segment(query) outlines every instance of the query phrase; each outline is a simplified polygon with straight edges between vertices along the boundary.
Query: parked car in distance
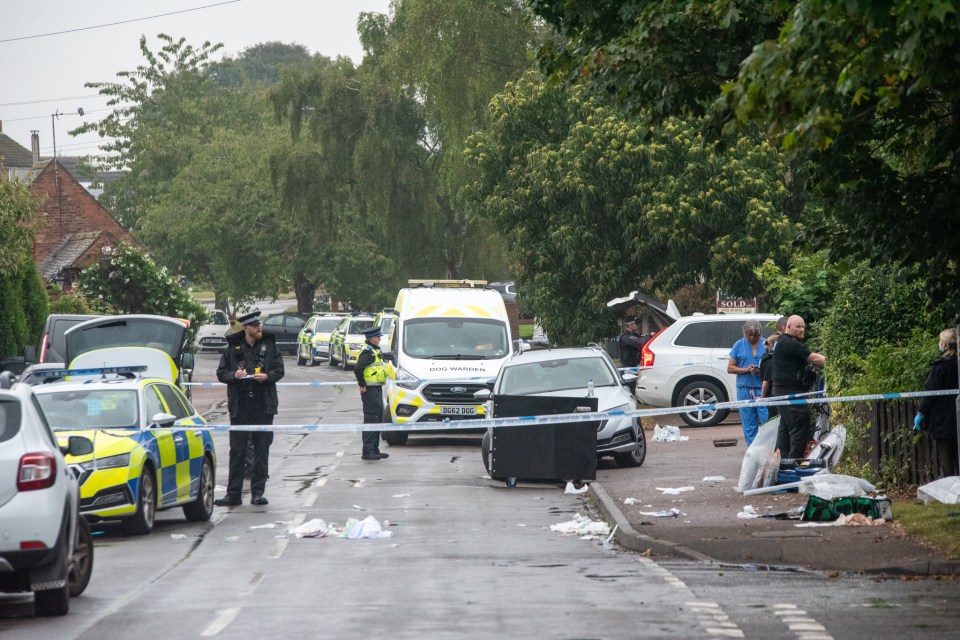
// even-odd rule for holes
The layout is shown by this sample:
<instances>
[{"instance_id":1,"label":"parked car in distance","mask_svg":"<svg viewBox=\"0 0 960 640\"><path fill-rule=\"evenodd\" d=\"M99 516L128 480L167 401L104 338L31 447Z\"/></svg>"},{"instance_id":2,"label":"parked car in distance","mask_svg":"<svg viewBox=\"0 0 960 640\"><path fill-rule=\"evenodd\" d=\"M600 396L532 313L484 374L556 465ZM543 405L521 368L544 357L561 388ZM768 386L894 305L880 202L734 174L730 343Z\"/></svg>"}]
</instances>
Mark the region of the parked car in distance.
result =
<instances>
[{"instance_id":1,"label":"parked car in distance","mask_svg":"<svg viewBox=\"0 0 960 640\"><path fill-rule=\"evenodd\" d=\"M517 296L516 287L514 281L504 281L500 282L492 282L487 285L490 288L494 289L500 293L503 298L505 303L511 303L516 301L516 294Z\"/></svg>"},{"instance_id":2,"label":"parked car in distance","mask_svg":"<svg viewBox=\"0 0 960 640\"><path fill-rule=\"evenodd\" d=\"M759 320L765 337L774 332L778 314L754 314L698 314L682 317L653 336L642 349L637 394L639 402L656 407L677 407L726 402L736 398L736 375L727 373L730 350L735 342L743 337L742 326L748 320ZM688 425L696 427L713 425L723 421L730 414L728 409L715 410L699 410L680 414L681 419Z\"/></svg>"},{"instance_id":3,"label":"parked car in distance","mask_svg":"<svg viewBox=\"0 0 960 640\"><path fill-rule=\"evenodd\" d=\"M93 543L89 526L79 514L78 481L65 462L64 453L78 456L87 455L94 449L90 439L77 436L66 438L63 446L59 445L35 402L32 388L28 385L14 382L11 372L0 373L0 592L34 592L34 614L41 616L65 615L69 610L69 597L81 594L89 582L93 566Z\"/></svg>"},{"instance_id":4,"label":"parked car in distance","mask_svg":"<svg viewBox=\"0 0 960 640\"><path fill-rule=\"evenodd\" d=\"M298 350L298 341L300 332L312 314L299 312L285 312L268 316L262 320L263 331L274 334L279 352L294 356Z\"/></svg>"},{"instance_id":5,"label":"parked car in distance","mask_svg":"<svg viewBox=\"0 0 960 640\"><path fill-rule=\"evenodd\" d=\"M45 320L44 326L39 344L27 346L22 356L4 359L2 363L2 370L8 370L19 375L33 365L49 363L61 363L65 362L64 347L64 337L67 330L77 324L102 316L81 314L49 314Z\"/></svg>"},{"instance_id":6,"label":"parked car in distance","mask_svg":"<svg viewBox=\"0 0 960 640\"><path fill-rule=\"evenodd\" d=\"M398 317L398 313L393 309L384 309L375 316L374 320L374 324L380 327L382 334L380 345L381 351L386 352L391 352L393 327Z\"/></svg>"},{"instance_id":7,"label":"parked car in distance","mask_svg":"<svg viewBox=\"0 0 960 640\"><path fill-rule=\"evenodd\" d=\"M328 359L330 354L330 342L331 334L340 322L343 316L342 314L317 314L310 317L298 334L297 357L297 365L314 366L319 359Z\"/></svg>"},{"instance_id":8,"label":"parked car in distance","mask_svg":"<svg viewBox=\"0 0 960 640\"><path fill-rule=\"evenodd\" d=\"M593 395L597 397L598 411L632 411L637 409L637 402L629 386L636 376L629 373L621 374L607 353L597 346L577 348L560 348L527 351L513 356L502 367L493 384L475 393L475 397L488 403L485 414L492 417L498 396L576 397ZM619 417L600 422L597 434L597 458L612 457L620 467L637 467L644 463L646 452L645 436L638 417ZM488 464L492 434L489 428L483 439L482 447L485 465Z\"/></svg>"},{"instance_id":9,"label":"parked car in distance","mask_svg":"<svg viewBox=\"0 0 960 640\"><path fill-rule=\"evenodd\" d=\"M173 381L166 355L156 349L141 347L107 349L117 360L106 364L115 368L119 362L147 367L143 377L135 377L134 372L116 374L72 375L68 379L34 386L35 399L61 444L72 436L84 436L94 443L91 451L83 455L67 455L66 462L76 471L80 486L80 512L93 522L119 520L127 534L145 534L153 530L156 510L182 507L185 517L192 521L207 521L212 514L215 483L216 455L210 432L192 428L206 423ZM92 350L76 358L70 366L75 370L96 369L108 354Z\"/></svg>"},{"instance_id":10,"label":"parked car in distance","mask_svg":"<svg viewBox=\"0 0 960 640\"><path fill-rule=\"evenodd\" d=\"M227 313L221 310L212 310L210 313L210 318L208 322L198 328L196 336L196 342L198 351L203 352L221 352L226 348L227 344L226 336L231 330L231 326Z\"/></svg>"},{"instance_id":11,"label":"parked car in distance","mask_svg":"<svg viewBox=\"0 0 960 640\"><path fill-rule=\"evenodd\" d=\"M330 356L328 362L330 366L341 366L345 371L355 365L360 352L365 344L364 331L374 326L374 316L370 314L353 314L342 319L331 335L330 342Z\"/></svg>"}]
</instances>

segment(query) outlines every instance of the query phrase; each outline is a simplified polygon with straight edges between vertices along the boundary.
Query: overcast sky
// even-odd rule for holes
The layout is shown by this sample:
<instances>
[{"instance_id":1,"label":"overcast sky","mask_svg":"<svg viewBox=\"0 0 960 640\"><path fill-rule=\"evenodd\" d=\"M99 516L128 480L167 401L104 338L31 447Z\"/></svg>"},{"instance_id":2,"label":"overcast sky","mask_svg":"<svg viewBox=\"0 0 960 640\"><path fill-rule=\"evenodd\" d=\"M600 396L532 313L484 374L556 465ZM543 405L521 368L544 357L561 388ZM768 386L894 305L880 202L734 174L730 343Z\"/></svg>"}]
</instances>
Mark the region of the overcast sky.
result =
<instances>
[{"instance_id":1,"label":"overcast sky","mask_svg":"<svg viewBox=\"0 0 960 640\"><path fill-rule=\"evenodd\" d=\"M66 132L82 123L76 110L83 108L86 120L98 120L105 115L106 100L84 86L85 82L114 82L117 72L131 70L145 62L139 50L139 37L146 34L152 50L161 48L155 34L164 33L198 47L205 41L225 44L219 55L235 56L250 46L269 41L303 44L312 52L331 57L344 55L359 63L363 54L355 28L359 12L388 12L390 0L152 0L144 3L127 0L47 0L43 2L4 2L0 10L0 115L3 132L29 150L31 130L39 130L41 155L53 155L51 114L62 113L56 124L57 155L85 155L97 152L97 136L93 134L71 139ZM77 31L55 35L42 35L71 30Z\"/></svg>"}]
</instances>

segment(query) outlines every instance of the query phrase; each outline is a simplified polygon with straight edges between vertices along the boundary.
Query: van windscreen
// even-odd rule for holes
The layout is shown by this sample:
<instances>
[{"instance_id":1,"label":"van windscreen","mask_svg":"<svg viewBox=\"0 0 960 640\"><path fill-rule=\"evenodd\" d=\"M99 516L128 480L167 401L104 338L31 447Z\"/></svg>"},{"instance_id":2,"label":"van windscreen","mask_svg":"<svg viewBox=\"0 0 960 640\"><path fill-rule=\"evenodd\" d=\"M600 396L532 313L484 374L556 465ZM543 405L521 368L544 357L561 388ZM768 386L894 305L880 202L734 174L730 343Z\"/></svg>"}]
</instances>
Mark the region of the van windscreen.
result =
<instances>
[{"instance_id":1,"label":"van windscreen","mask_svg":"<svg viewBox=\"0 0 960 640\"><path fill-rule=\"evenodd\" d=\"M413 358L424 359L462 359L475 360L504 358L509 352L509 339L506 325L503 321L479 318L465 318L438 317L411 319L404 324L401 340L401 348L403 353Z\"/></svg>"}]
</instances>

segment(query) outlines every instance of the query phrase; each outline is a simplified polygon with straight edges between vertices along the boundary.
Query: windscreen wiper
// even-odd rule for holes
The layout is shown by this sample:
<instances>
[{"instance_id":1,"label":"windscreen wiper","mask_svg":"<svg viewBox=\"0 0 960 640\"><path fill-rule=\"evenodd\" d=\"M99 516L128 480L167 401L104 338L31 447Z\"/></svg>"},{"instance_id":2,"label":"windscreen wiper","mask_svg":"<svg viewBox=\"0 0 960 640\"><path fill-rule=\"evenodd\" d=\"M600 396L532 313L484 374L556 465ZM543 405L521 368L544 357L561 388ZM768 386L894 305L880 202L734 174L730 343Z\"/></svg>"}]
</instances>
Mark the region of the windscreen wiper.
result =
<instances>
[{"instance_id":1,"label":"windscreen wiper","mask_svg":"<svg viewBox=\"0 0 960 640\"><path fill-rule=\"evenodd\" d=\"M432 359L458 360L465 358L462 354L440 354L438 355L433 355L429 357Z\"/></svg>"}]
</instances>

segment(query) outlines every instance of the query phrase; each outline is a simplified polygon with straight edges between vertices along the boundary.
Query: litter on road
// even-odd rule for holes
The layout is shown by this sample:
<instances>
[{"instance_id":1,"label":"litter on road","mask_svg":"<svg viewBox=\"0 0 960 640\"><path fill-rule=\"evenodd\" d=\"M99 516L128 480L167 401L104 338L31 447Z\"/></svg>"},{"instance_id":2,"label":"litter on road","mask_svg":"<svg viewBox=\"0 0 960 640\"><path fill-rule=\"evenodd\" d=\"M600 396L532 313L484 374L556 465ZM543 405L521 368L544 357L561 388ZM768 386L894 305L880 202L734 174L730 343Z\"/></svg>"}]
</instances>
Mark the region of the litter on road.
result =
<instances>
[{"instance_id":1,"label":"litter on road","mask_svg":"<svg viewBox=\"0 0 960 640\"><path fill-rule=\"evenodd\" d=\"M743 519L748 519L759 518L760 515L755 509L752 505L745 505L741 511L737 515L738 518Z\"/></svg>"},{"instance_id":2,"label":"litter on road","mask_svg":"<svg viewBox=\"0 0 960 640\"><path fill-rule=\"evenodd\" d=\"M382 529L381 523L372 516L367 516L364 520L348 519L338 537L350 539L382 539L392 537L394 532Z\"/></svg>"},{"instance_id":3,"label":"litter on road","mask_svg":"<svg viewBox=\"0 0 960 640\"><path fill-rule=\"evenodd\" d=\"M702 482L721 482L725 481L725 477L723 476L707 476L703 478Z\"/></svg>"},{"instance_id":4,"label":"litter on road","mask_svg":"<svg viewBox=\"0 0 960 640\"><path fill-rule=\"evenodd\" d=\"M643 511L637 512L641 515L653 517L678 517L682 515L685 516L686 514L681 512L676 508L672 508L668 511L650 512L645 512Z\"/></svg>"},{"instance_id":5,"label":"litter on road","mask_svg":"<svg viewBox=\"0 0 960 640\"><path fill-rule=\"evenodd\" d=\"M665 488L657 487L656 489L660 491L666 495L678 495L688 491L692 491L696 488L692 486L682 486L684 487L672 488Z\"/></svg>"},{"instance_id":6,"label":"litter on road","mask_svg":"<svg viewBox=\"0 0 960 640\"><path fill-rule=\"evenodd\" d=\"M654 434L652 440L656 442L688 441L690 437L680 435L680 428L677 426L669 425L661 427L658 423L654 428Z\"/></svg>"},{"instance_id":7,"label":"litter on road","mask_svg":"<svg viewBox=\"0 0 960 640\"><path fill-rule=\"evenodd\" d=\"M640 503L641 501L631 497L627 498L625 498L623 502L627 505L632 505Z\"/></svg>"},{"instance_id":8,"label":"litter on road","mask_svg":"<svg viewBox=\"0 0 960 640\"><path fill-rule=\"evenodd\" d=\"M589 490L589 486L585 484L578 489L575 486L573 482L567 481L564 493L567 494L583 494Z\"/></svg>"},{"instance_id":9,"label":"litter on road","mask_svg":"<svg viewBox=\"0 0 960 640\"><path fill-rule=\"evenodd\" d=\"M564 535L577 535L583 537L588 537L607 536L610 532L610 527L606 522L598 521L594 521L590 518L577 513L572 520L549 526L551 531L558 532Z\"/></svg>"}]
</instances>

